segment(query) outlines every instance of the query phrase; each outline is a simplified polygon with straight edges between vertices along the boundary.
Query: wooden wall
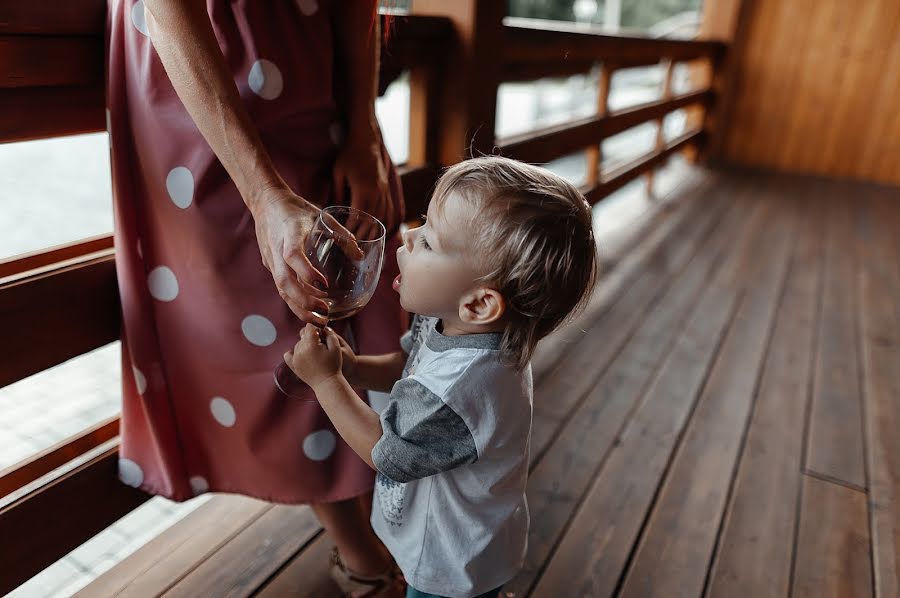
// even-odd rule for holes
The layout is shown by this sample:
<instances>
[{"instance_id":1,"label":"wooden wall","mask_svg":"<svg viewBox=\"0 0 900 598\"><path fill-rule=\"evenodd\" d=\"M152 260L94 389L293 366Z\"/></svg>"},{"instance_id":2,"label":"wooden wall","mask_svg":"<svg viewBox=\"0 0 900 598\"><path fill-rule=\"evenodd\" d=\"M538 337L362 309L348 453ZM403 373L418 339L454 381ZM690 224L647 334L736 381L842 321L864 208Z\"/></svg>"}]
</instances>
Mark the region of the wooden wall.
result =
<instances>
[{"instance_id":1,"label":"wooden wall","mask_svg":"<svg viewBox=\"0 0 900 598\"><path fill-rule=\"evenodd\" d=\"M724 128L722 156L734 162L836 176L844 176L900 184L900 0L744 0L743 21L737 28L735 39L735 78Z\"/></svg>"}]
</instances>

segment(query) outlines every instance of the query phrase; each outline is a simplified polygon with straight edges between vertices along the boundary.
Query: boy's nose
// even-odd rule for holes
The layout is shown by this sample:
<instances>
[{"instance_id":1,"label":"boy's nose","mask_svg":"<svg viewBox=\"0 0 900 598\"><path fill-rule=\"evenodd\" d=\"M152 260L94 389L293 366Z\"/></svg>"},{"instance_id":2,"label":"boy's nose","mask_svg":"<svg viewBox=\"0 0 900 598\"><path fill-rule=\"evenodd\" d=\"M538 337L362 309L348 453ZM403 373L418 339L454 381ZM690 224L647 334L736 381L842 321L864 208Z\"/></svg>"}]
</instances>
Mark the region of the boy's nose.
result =
<instances>
[{"instance_id":1,"label":"boy's nose","mask_svg":"<svg viewBox=\"0 0 900 598\"><path fill-rule=\"evenodd\" d=\"M414 243L414 239L413 234L416 229L409 229L402 234L403 243L406 250L411 251L413 247Z\"/></svg>"}]
</instances>

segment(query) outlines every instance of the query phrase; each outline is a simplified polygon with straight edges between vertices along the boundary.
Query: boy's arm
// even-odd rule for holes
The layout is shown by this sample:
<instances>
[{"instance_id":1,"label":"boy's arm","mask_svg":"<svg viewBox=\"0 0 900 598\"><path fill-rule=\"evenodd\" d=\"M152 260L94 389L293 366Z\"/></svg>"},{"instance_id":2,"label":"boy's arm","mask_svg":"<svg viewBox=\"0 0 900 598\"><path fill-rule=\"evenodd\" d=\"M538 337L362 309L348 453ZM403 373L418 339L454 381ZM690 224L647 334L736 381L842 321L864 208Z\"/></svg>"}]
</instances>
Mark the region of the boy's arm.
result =
<instances>
[{"instance_id":1,"label":"boy's arm","mask_svg":"<svg viewBox=\"0 0 900 598\"><path fill-rule=\"evenodd\" d=\"M400 379L407 359L407 354L401 350L393 353L378 355L357 356L354 371L352 378L355 384L368 390L384 392L389 392L396 381Z\"/></svg>"},{"instance_id":2,"label":"boy's arm","mask_svg":"<svg viewBox=\"0 0 900 598\"><path fill-rule=\"evenodd\" d=\"M375 444L381 439L382 431L379 415L360 399L344 376L339 373L320 383L313 389L322 407L340 435L355 452L372 468L376 469L371 456Z\"/></svg>"}]
</instances>

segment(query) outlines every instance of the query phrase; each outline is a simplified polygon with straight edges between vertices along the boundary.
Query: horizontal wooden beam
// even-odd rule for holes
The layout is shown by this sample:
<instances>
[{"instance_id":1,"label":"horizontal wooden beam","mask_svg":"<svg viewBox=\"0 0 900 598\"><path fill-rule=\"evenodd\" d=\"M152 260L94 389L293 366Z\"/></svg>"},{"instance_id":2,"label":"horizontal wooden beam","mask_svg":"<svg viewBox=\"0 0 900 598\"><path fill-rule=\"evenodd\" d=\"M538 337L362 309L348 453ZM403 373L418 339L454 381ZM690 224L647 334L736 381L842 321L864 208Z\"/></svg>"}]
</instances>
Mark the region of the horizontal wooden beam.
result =
<instances>
[{"instance_id":1,"label":"horizontal wooden beam","mask_svg":"<svg viewBox=\"0 0 900 598\"><path fill-rule=\"evenodd\" d=\"M6 89L0 91L0 142L22 141L57 136L87 133L106 130L104 85L99 84L91 87L49 87Z\"/></svg>"},{"instance_id":2,"label":"horizontal wooden beam","mask_svg":"<svg viewBox=\"0 0 900 598\"><path fill-rule=\"evenodd\" d=\"M106 7L106 0L71 0L46 2L42 1L15 1L7 0L0 3L0 34L33 35L102 35L105 23Z\"/></svg>"},{"instance_id":3,"label":"horizontal wooden beam","mask_svg":"<svg viewBox=\"0 0 900 598\"><path fill-rule=\"evenodd\" d=\"M540 64L590 60L597 61L611 60L657 62L665 58L675 61L682 61L705 57L716 57L725 51L725 45L715 41L697 41L601 35L581 31L571 27L560 27L556 30L539 29L517 21L515 25L504 26L505 41L504 61L508 66L523 63Z\"/></svg>"},{"instance_id":4,"label":"horizontal wooden beam","mask_svg":"<svg viewBox=\"0 0 900 598\"><path fill-rule=\"evenodd\" d=\"M149 499L149 495L121 483L118 478L118 447L114 446L68 473L0 509L0 536L5 544L3 552L3 565L0 569L0 595L5 595Z\"/></svg>"},{"instance_id":5,"label":"horizontal wooden beam","mask_svg":"<svg viewBox=\"0 0 900 598\"><path fill-rule=\"evenodd\" d=\"M0 498L7 496L72 461L86 454L117 436L119 429L119 417L112 417L96 424L74 436L64 440L20 462L0 471Z\"/></svg>"},{"instance_id":6,"label":"horizontal wooden beam","mask_svg":"<svg viewBox=\"0 0 900 598\"><path fill-rule=\"evenodd\" d=\"M707 89L682 95L669 100L660 100L612 113L606 116L592 117L499 140L497 144L502 155L531 163L543 163L598 144L604 139L643 123L653 121L663 117L670 112L692 104L710 105L713 95Z\"/></svg>"},{"instance_id":7,"label":"horizontal wooden beam","mask_svg":"<svg viewBox=\"0 0 900 598\"><path fill-rule=\"evenodd\" d=\"M102 36L20 36L0 35L0 88L80 86L95 86L104 84L104 49Z\"/></svg>"},{"instance_id":8,"label":"horizontal wooden beam","mask_svg":"<svg viewBox=\"0 0 900 598\"><path fill-rule=\"evenodd\" d=\"M610 59L598 60L588 58L580 59L568 59L564 61L552 62L512 62L504 64L502 74L502 80L507 82L532 81L543 78L559 78L582 74L586 73L601 63L610 71L649 66L659 64L660 60L656 57L641 57L627 60L621 58L614 60Z\"/></svg>"},{"instance_id":9,"label":"horizontal wooden beam","mask_svg":"<svg viewBox=\"0 0 900 598\"><path fill-rule=\"evenodd\" d=\"M113 235L108 234L97 236L74 242L15 256L0 260L0 283L5 282L4 279L42 268L58 266L63 262L84 257L89 254L113 248Z\"/></svg>"},{"instance_id":10,"label":"horizontal wooden beam","mask_svg":"<svg viewBox=\"0 0 900 598\"><path fill-rule=\"evenodd\" d=\"M691 144L703 143L704 135L702 131L698 130L686 133L671 141L662 149L641 157L605 173L600 182L592 188L583 190L585 197L591 204L595 204L638 177L656 167L661 165L674 153Z\"/></svg>"},{"instance_id":11,"label":"horizontal wooden beam","mask_svg":"<svg viewBox=\"0 0 900 598\"><path fill-rule=\"evenodd\" d=\"M0 345L0 388L116 340L120 339L120 309L113 251L107 250L89 255L81 262L0 285L0 311L2 315L3 341Z\"/></svg>"}]
</instances>

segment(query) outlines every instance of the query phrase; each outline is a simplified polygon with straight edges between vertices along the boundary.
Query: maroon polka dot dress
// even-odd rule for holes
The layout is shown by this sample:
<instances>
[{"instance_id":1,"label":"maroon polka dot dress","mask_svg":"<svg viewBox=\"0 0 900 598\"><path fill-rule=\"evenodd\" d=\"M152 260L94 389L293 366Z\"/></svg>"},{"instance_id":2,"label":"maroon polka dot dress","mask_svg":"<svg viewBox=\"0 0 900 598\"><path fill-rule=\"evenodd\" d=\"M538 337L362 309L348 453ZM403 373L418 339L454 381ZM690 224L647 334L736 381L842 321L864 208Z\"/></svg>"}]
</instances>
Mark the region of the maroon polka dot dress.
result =
<instances>
[{"instance_id":1,"label":"maroon polka dot dress","mask_svg":"<svg viewBox=\"0 0 900 598\"><path fill-rule=\"evenodd\" d=\"M175 94L149 38L140 0L110 0L108 15L108 125L111 140L117 268L123 311L123 396L120 477L127 484L180 501L207 491L233 492L282 503L328 502L359 495L373 488L373 473L340 438L317 403L289 399L273 385L273 369L294 342L302 325L279 298L270 274L262 265L252 219L237 190ZM280 174L297 193L323 207L332 198L331 170L343 130L333 94L333 43L328 0L206 0L214 30L241 95ZM397 351L406 320L390 284L396 273L396 239L388 243L380 286L368 307L347 324L361 354ZM393 209L400 215L402 202L397 176L392 168Z\"/></svg>"}]
</instances>

